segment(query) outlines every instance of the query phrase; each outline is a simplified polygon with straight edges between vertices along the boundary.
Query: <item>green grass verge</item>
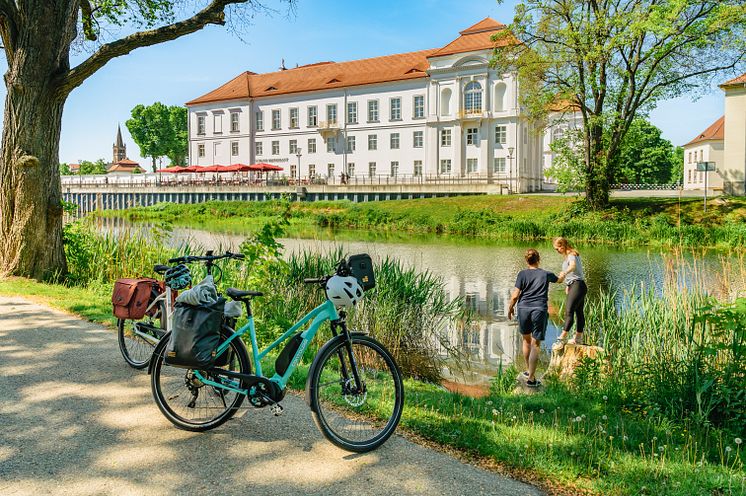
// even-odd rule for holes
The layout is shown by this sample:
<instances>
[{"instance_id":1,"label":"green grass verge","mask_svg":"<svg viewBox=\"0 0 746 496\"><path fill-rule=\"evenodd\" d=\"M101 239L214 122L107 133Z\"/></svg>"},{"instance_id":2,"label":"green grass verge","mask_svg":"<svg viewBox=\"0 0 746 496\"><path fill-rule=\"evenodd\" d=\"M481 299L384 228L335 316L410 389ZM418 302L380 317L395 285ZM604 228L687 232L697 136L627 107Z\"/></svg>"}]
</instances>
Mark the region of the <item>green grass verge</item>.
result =
<instances>
[{"instance_id":1,"label":"green grass verge","mask_svg":"<svg viewBox=\"0 0 746 496\"><path fill-rule=\"evenodd\" d=\"M428 440L497 462L520 477L543 482L546 487L558 487L565 492L587 491L594 494L615 495L639 494L670 495L746 495L746 475L742 464L743 448L732 439L722 439L719 455L703 454L686 428L671 425L653 412L632 412L590 392L571 391L565 385L549 383L545 393L528 396L511 394L510 389L514 376L511 370L495 380L491 393L488 397L476 399L450 393L435 385L409 380L405 382L406 404L401 426ZM112 324L110 296L107 288L73 288L14 278L0 281L0 294L26 297L75 314L95 322ZM296 390L304 389L307 366L301 366L289 385Z\"/></svg>"},{"instance_id":2,"label":"green grass verge","mask_svg":"<svg viewBox=\"0 0 746 496\"><path fill-rule=\"evenodd\" d=\"M587 211L573 198L557 196L517 195L513 196L471 196L358 203L345 201L331 202L297 203L292 205L289 234L297 235L317 233L319 228L371 230L375 232L434 234L504 240L532 241L564 236L578 242L638 246L746 247L746 198L723 198L713 201L705 214L700 200L695 198L641 198L615 199L607 210L597 212ZM199 204L163 204L124 211L107 211L99 215L110 217L124 217L134 221L161 222L222 232L249 233L282 210L281 202L211 202Z\"/></svg>"}]
</instances>

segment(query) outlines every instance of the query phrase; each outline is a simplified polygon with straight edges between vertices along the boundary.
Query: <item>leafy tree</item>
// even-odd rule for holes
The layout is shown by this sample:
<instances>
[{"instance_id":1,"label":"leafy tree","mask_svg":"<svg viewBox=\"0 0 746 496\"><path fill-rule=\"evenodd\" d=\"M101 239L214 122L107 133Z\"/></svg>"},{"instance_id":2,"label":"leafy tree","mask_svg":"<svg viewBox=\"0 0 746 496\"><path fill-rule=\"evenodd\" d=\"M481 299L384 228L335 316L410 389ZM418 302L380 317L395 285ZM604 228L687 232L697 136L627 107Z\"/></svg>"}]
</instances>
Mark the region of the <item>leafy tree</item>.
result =
<instances>
[{"instance_id":1,"label":"leafy tree","mask_svg":"<svg viewBox=\"0 0 746 496\"><path fill-rule=\"evenodd\" d=\"M173 131L173 135L169 145L169 149L166 154L169 158L172 165L186 165L186 161L188 153L188 126L187 128L188 113L186 108L181 106L170 106L169 113L170 126Z\"/></svg>"},{"instance_id":2,"label":"leafy tree","mask_svg":"<svg viewBox=\"0 0 746 496\"><path fill-rule=\"evenodd\" d=\"M671 173L671 177L668 180L672 183L683 184L684 168L684 151L683 147L675 147L674 152L674 161Z\"/></svg>"},{"instance_id":3,"label":"leafy tree","mask_svg":"<svg viewBox=\"0 0 746 496\"><path fill-rule=\"evenodd\" d=\"M517 39L522 43L500 43L492 61L500 70L517 72L521 91L522 105L533 118L543 117L551 103L560 98L576 102L582 115L583 177L588 204L595 209L608 205L610 184L618 171L624 140L636 116L649 112L658 101L688 92L730 72L737 73L746 56L746 4L741 0L524 0L517 5L514 22L495 36L496 40L509 41Z\"/></svg>"},{"instance_id":4,"label":"leafy tree","mask_svg":"<svg viewBox=\"0 0 746 496\"><path fill-rule=\"evenodd\" d=\"M232 26L242 26L241 22L264 8L261 3L245 0L0 0L0 35L8 67L4 80L7 90L3 127L0 194L0 275L19 275L42 279L66 273L66 264L62 241L62 200L59 176L59 141L63 109L69 94L114 58L125 55L138 48L166 42L197 31L210 24L225 25L227 9L232 14ZM76 67L70 67L70 55L73 45L91 54ZM123 26L142 30L108 42L102 38Z\"/></svg>"},{"instance_id":5,"label":"leafy tree","mask_svg":"<svg viewBox=\"0 0 746 496\"><path fill-rule=\"evenodd\" d=\"M584 178L583 155L581 151L582 145L582 130L570 128L565 130L561 137L555 137L549 147L553 153L552 165L545 170L546 177L557 181L557 191L561 192L576 191L582 190L584 183Z\"/></svg>"},{"instance_id":6,"label":"leafy tree","mask_svg":"<svg viewBox=\"0 0 746 496\"><path fill-rule=\"evenodd\" d=\"M71 175L72 173L68 164L66 163L60 163L59 166L59 171L60 175Z\"/></svg>"},{"instance_id":7,"label":"leafy tree","mask_svg":"<svg viewBox=\"0 0 746 496\"><path fill-rule=\"evenodd\" d=\"M140 149L140 154L144 157L151 157L153 173L157 170L156 162L158 158L166 155L169 151L173 140L174 132L172 128L169 107L159 102L148 106L138 105L131 110L132 118L125 123L133 139Z\"/></svg>"},{"instance_id":8,"label":"leafy tree","mask_svg":"<svg viewBox=\"0 0 746 496\"><path fill-rule=\"evenodd\" d=\"M633 122L623 141L619 155L619 165L614 182L644 184L662 184L671 181L673 169L676 165L677 157L671 142L661 137L661 130L642 118L636 118Z\"/></svg>"},{"instance_id":9,"label":"leafy tree","mask_svg":"<svg viewBox=\"0 0 746 496\"><path fill-rule=\"evenodd\" d=\"M80 162L80 167L79 174L83 175L102 174L106 174L107 171L106 168L107 165L104 159L99 159L94 162L84 160Z\"/></svg>"}]
</instances>

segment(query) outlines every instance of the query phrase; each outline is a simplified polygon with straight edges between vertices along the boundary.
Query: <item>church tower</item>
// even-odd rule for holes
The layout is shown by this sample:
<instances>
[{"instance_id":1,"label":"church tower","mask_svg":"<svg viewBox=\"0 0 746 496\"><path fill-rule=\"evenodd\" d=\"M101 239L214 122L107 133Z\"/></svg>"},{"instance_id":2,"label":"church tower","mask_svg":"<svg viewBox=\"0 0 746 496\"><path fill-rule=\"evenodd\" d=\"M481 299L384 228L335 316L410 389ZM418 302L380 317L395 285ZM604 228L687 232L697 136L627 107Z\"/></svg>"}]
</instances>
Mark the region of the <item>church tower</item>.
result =
<instances>
[{"instance_id":1,"label":"church tower","mask_svg":"<svg viewBox=\"0 0 746 496\"><path fill-rule=\"evenodd\" d=\"M117 163L126 158L126 145L123 143L120 126L118 124L118 129L115 143L113 146L113 159L112 163Z\"/></svg>"}]
</instances>

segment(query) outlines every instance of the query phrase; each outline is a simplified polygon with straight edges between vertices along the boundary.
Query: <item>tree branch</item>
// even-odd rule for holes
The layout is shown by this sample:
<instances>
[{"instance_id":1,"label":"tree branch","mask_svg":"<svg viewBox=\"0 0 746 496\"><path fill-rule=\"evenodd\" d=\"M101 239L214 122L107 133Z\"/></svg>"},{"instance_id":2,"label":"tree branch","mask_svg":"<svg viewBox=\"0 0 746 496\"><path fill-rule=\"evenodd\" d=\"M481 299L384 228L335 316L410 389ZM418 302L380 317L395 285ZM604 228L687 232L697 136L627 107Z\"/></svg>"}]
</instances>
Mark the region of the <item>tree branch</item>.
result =
<instances>
[{"instance_id":1,"label":"tree branch","mask_svg":"<svg viewBox=\"0 0 746 496\"><path fill-rule=\"evenodd\" d=\"M0 35L3 41L3 46L9 66L15 54L15 43L17 34L18 18L18 11L14 0L0 0Z\"/></svg>"},{"instance_id":2,"label":"tree branch","mask_svg":"<svg viewBox=\"0 0 746 496\"><path fill-rule=\"evenodd\" d=\"M212 0L209 5L188 19L155 29L138 32L102 46L87 59L67 73L58 84L58 91L66 94L82 84L85 80L114 58L125 55L138 48L149 46L176 39L180 37L197 31L209 24L223 25L225 21L224 8L231 4L251 2L251 0Z\"/></svg>"}]
</instances>

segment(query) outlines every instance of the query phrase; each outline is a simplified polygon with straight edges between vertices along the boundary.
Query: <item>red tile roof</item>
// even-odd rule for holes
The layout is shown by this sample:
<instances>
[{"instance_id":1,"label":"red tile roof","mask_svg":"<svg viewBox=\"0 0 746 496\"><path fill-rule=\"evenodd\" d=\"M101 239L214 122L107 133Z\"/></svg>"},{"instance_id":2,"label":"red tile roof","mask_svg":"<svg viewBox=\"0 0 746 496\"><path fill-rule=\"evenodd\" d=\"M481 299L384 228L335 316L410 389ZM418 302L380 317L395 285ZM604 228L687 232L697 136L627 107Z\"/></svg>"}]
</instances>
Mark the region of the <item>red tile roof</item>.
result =
<instances>
[{"instance_id":1,"label":"red tile roof","mask_svg":"<svg viewBox=\"0 0 746 496\"><path fill-rule=\"evenodd\" d=\"M720 85L721 88L731 86L737 86L746 85L746 73L743 74L733 79L729 80L725 82Z\"/></svg>"},{"instance_id":2,"label":"red tile roof","mask_svg":"<svg viewBox=\"0 0 746 496\"><path fill-rule=\"evenodd\" d=\"M136 171L144 172L144 169L141 168L137 162L130 160L125 158L115 163L110 164L107 168L107 173L116 172L128 172L133 173Z\"/></svg>"},{"instance_id":3,"label":"red tile roof","mask_svg":"<svg viewBox=\"0 0 746 496\"><path fill-rule=\"evenodd\" d=\"M221 101L253 98L379 83L423 78L427 76L429 66L428 57L449 55L453 54L494 48L496 44L490 39L496 32L506 26L490 18L485 19L461 32L461 36L444 47L346 62L322 62L271 73L257 74L247 71L241 74L214 90L186 103L186 106ZM499 44L503 46L509 42L503 39Z\"/></svg>"},{"instance_id":4,"label":"red tile roof","mask_svg":"<svg viewBox=\"0 0 746 496\"><path fill-rule=\"evenodd\" d=\"M692 140L683 146L686 146L705 141L714 140L724 140L724 116L722 116L700 134Z\"/></svg>"}]
</instances>

